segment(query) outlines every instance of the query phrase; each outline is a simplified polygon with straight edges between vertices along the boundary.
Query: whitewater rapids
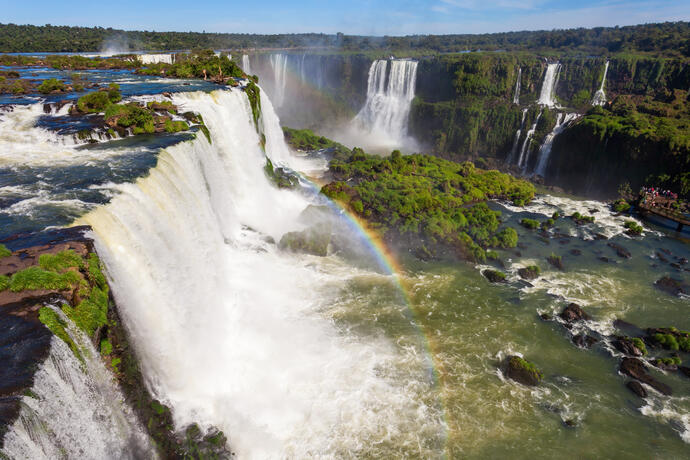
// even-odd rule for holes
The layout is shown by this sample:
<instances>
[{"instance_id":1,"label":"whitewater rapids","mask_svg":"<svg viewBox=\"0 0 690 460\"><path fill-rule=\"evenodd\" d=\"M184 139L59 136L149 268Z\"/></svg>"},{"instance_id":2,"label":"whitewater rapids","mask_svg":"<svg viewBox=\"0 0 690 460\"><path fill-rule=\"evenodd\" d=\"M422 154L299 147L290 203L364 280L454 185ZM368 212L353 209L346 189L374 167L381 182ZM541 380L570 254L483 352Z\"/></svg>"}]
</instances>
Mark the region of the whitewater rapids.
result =
<instances>
[{"instance_id":1,"label":"whitewater rapids","mask_svg":"<svg viewBox=\"0 0 690 460\"><path fill-rule=\"evenodd\" d=\"M202 136L163 150L148 177L116 187L118 193L109 204L87 214L79 223L91 224L122 318L133 339L147 384L156 397L171 406L176 426L181 429L188 423L199 422L202 427L216 426L225 432L234 451L242 458L290 458L377 455L395 448L415 451L420 455L437 455L438 442L429 450L429 439L438 439L443 428L438 409L421 402L431 390L422 357L413 352L406 353L384 338L365 336L338 329L328 314L354 270L336 259L282 254L272 242L288 231L302 228L297 217L310 203L308 195L274 188L263 172L267 154L275 164L293 164L271 105L263 93L261 130L266 136L266 155L262 151L245 92L234 90L175 94L174 104L201 113L211 133L212 145ZM407 378L400 379L403 364Z\"/></svg>"}]
</instances>

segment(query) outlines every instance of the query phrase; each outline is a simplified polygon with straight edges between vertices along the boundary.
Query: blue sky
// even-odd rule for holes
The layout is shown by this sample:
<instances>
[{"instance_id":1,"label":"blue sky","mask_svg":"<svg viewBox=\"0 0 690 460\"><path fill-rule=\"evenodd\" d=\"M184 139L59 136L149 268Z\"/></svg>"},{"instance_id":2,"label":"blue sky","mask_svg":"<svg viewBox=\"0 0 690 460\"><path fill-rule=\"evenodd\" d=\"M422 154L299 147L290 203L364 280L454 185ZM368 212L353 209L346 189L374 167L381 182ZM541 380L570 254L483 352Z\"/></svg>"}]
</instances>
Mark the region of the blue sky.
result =
<instances>
[{"instance_id":1,"label":"blue sky","mask_svg":"<svg viewBox=\"0 0 690 460\"><path fill-rule=\"evenodd\" d=\"M121 0L114 3L65 0L57 3L53 0L0 0L0 23L102 26L131 30L233 32L247 33L340 32L348 34L383 35L470 33L623 25L680 20L690 20L690 1L662 0L426 0L311 0L301 1L279 0L184 0L146 1Z\"/></svg>"}]
</instances>

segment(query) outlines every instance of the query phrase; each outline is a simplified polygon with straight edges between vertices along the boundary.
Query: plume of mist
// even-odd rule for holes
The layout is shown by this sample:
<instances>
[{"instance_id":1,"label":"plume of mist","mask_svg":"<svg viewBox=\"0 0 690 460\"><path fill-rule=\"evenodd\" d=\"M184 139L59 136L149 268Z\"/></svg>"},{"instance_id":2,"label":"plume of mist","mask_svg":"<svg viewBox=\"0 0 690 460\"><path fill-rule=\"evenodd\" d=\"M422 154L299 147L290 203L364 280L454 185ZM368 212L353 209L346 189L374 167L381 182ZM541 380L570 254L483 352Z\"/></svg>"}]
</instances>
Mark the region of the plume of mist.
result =
<instances>
[{"instance_id":1,"label":"plume of mist","mask_svg":"<svg viewBox=\"0 0 690 460\"><path fill-rule=\"evenodd\" d=\"M109 37L104 40L101 46L100 51L102 55L107 56L111 56L121 54L126 54L130 52L130 49L128 37L124 34L118 34Z\"/></svg>"}]
</instances>

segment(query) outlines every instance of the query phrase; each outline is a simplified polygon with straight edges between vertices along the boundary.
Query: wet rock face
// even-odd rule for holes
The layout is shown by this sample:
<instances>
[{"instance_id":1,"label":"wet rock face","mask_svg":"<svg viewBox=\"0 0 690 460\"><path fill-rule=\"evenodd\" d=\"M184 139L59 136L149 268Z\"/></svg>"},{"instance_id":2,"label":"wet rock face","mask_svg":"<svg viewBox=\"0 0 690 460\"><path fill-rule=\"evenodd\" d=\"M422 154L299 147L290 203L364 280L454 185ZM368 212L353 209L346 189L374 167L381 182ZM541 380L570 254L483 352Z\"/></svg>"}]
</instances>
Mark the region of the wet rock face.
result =
<instances>
[{"instance_id":1,"label":"wet rock face","mask_svg":"<svg viewBox=\"0 0 690 460\"><path fill-rule=\"evenodd\" d=\"M487 269L482 271L482 275L488 280L492 283L498 283L505 282L506 278L504 274L498 271L489 269Z\"/></svg>"},{"instance_id":2,"label":"wet rock face","mask_svg":"<svg viewBox=\"0 0 690 460\"><path fill-rule=\"evenodd\" d=\"M505 376L524 385L531 386L535 386L539 384L543 378L543 374L531 363L518 356L509 356L503 364Z\"/></svg>"},{"instance_id":3,"label":"wet rock face","mask_svg":"<svg viewBox=\"0 0 690 460\"><path fill-rule=\"evenodd\" d=\"M629 381L626 385L627 388L631 391L637 395L642 398L647 398L648 394L645 388L638 382L633 380L634 381Z\"/></svg>"},{"instance_id":4,"label":"wet rock face","mask_svg":"<svg viewBox=\"0 0 690 460\"><path fill-rule=\"evenodd\" d=\"M613 249L619 257L627 259L631 258L632 256L631 252L625 248L618 244L613 242L610 242L606 244Z\"/></svg>"},{"instance_id":5,"label":"wet rock face","mask_svg":"<svg viewBox=\"0 0 690 460\"><path fill-rule=\"evenodd\" d=\"M659 289L669 294L674 295L687 294L689 291L687 286L683 285L682 281L672 278L668 276L664 276L655 282L655 286Z\"/></svg>"},{"instance_id":6,"label":"wet rock face","mask_svg":"<svg viewBox=\"0 0 690 460\"><path fill-rule=\"evenodd\" d=\"M585 320L592 319L580 306L576 305L578 304L570 303L559 316L568 323Z\"/></svg>"},{"instance_id":7,"label":"wet rock face","mask_svg":"<svg viewBox=\"0 0 690 460\"><path fill-rule=\"evenodd\" d=\"M619 351L629 356L640 357L644 355L644 352L636 346L634 342L630 339L626 337L617 337L613 344Z\"/></svg>"},{"instance_id":8,"label":"wet rock face","mask_svg":"<svg viewBox=\"0 0 690 460\"><path fill-rule=\"evenodd\" d=\"M648 374L642 361L636 358L627 358L627 357L622 360L620 367L620 372L650 386L664 395L671 395L672 391L671 387L663 383L658 381Z\"/></svg>"},{"instance_id":9,"label":"wet rock face","mask_svg":"<svg viewBox=\"0 0 690 460\"><path fill-rule=\"evenodd\" d=\"M520 268L518 271L519 276L524 279L528 280L532 280L536 279L539 275L539 271L532 267L527 267L525 268Z\"/></svg>"},{"instance_id":10,"label":"wet rock face","mask_svg":"<svg viewBox=\"0 0 690 460\"><path fill-rule=\"evenodd\" d=\"M581 334L573 336L572 341L577 347L588 349L593 345L598 342L598 339L587 334Z\"/></svg>"}]
</instances>

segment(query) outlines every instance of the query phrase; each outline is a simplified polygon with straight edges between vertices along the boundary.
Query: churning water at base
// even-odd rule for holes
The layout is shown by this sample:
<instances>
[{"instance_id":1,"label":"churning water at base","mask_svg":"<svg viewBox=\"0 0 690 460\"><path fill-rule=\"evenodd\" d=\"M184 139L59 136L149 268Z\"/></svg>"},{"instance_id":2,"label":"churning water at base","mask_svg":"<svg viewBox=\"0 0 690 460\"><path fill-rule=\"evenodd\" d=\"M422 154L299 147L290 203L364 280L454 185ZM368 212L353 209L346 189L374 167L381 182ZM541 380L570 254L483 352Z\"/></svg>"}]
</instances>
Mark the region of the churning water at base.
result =
<instances>
[{"instance_id":1,"label":"churning water at base","mask_svg":"<svg viewBox=\"0 0 690 460\"><path fill-rule=\"evenodd\" d=\"M178 429L192 422L220 427L228 436L231 445L241 458L284 458L410 455L427 457L440 455L444 430L423 355L414 345L400 349L384 337L337 326L333 315L343 314L343 292L351 277L382 279L381 275L355 270L338 259L282 254L271 241L287 231L300 228L299 213L311 203L305 194L273 188L264 175L265 157L252 121L249 103L244 92L234 90L176 95L173 101L185 109L201 112L214 140L210 145L203 136L161 151L157 165L146 178L120 187L111 203L88 214L82 221L93 226L97 248L105 263L123 321L131 333L148 385L155 396L171 406ZM270 104L263 103L262 130L267 135L266 152L277 164L284 163L286 148Z\"/></svg>"},{"instance_id":2,"label":"churning water at base","mask_svg":"<svg viewBox=\"0 0 690 460\"><path fill-rule=\"evenodd\" d=\"M358 132L362 133L364 138L357 144L376 149L386 148L390 149L414 144L408 136L408 124L411 105L415 95L416 78L418 62L413 60L403 59L393 59L389 61L383 60L377 60L372 63L368 74L367 97L365 104L353 121L352 126Z\"/></svg>"},{"instance_id":3,"label":"churning water at base","mask_svg":"<svg viewBox=\"0 0 690 460\"><path fill-rule=\"evenodd\" d=\"M84 362L80 361L70 349L66 343L56 337L52 337L50 354L35 375L31 395L23 396L20 416L7 432L1 453L12 459L103 459L107 458L118 459L153 458L157 457L148 437L136 421L136 417L130 408L125 405L123 396L89 340L67 317L61 314L63 321L70 325L68 332L80 349Z\"/></svg>"}]
</instances>

